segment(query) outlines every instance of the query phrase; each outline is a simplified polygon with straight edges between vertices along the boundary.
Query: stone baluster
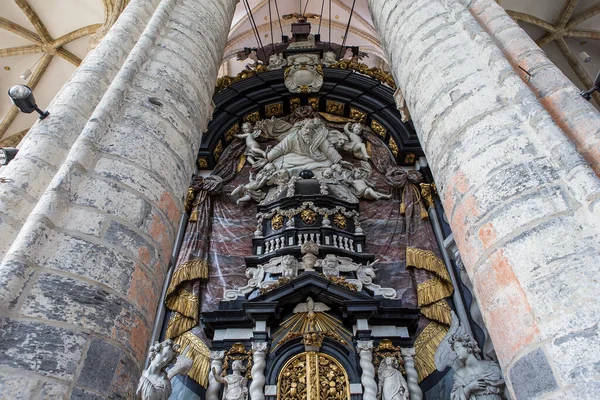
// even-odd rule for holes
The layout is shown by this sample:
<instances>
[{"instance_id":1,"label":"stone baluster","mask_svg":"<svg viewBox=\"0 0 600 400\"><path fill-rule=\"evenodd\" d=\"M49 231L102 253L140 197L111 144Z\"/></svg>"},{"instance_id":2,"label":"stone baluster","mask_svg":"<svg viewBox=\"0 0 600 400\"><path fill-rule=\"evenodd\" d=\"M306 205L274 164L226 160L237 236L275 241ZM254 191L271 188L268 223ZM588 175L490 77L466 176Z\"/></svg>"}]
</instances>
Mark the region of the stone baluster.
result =
<instances>
[{"instance_id":1,"label":"stone baluster","mask_svg":"<svg viewBox=\"0 0 600 400\"><path fill-rule=\"evenodd\" d=\"M221 384L214 377L212 371L213 367L219 375L222 371L222 366L225 353L224 351L211 351L210 354L211 366L211 370L209 373L209 385L206 391L206 400L219 400L219 393L221 388Z\"/></svg>"},{"instance_id":2,"label":"stone baluster","mask_svg":"<svg viewBox=\"0 0 600 400\"><path fill-rule=\"evenodd\" d=\"M357 349L360 359L360 366L362 370L361 381L364 389L363 398L365 400L377 400L377 385L375 381L375 369L372 361L373 359L372 351L373 347L373 343L372 339L367 341L358 341L357 345Z\"/></svg>"},{"instance_id":3,"label":"stone baluster","mask_svg":"<svg viewBox=\"0 0 600 400\"><path fill-rule=\"evenodd\" d=\"M349 247L350 251L354 251L354 240L350 239L349 242Z\"/></svg>"},{"instance_id":4,"label":"stone baluster","mask_svg":"<svg viewBox=\"0 0 600 400\"><path fill-rule=\"evenodd\" d=\"M410 400L423 400L423 393L418 383L418 374L416 369L414 360L415 350L414 348L402 348L401 353L404 361L404 365L407 376L407 382L410 395Z\"/></svg>"},{"instance_id":5,"label":"stone baluster","mask_svg":"<svg viewBox=\"0 0 600 400\"><path fill-rule=\"evenodd\" d=\"M251 371L252 380L249 388L251 400L265 400L264 389L266 381L264 373L266 365L266 352L269 345L265 342L252 342L253 358L253 363Z\"/></svg>"}]
</instances>

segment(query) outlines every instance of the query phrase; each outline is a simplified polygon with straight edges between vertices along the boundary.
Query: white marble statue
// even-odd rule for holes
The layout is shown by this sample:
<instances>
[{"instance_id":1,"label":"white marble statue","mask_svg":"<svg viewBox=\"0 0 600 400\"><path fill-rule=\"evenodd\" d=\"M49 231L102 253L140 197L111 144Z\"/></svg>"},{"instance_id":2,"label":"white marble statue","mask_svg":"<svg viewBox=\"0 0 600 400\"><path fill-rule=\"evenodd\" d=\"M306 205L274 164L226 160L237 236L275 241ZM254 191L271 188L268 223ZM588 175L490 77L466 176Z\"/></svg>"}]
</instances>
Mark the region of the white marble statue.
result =
<instances>
[{"instance_id":1,"label":"white marble statue","mask_svg":"<svg viewBox=\"0 0 600 400\"><path fill-rule=\"evenodd\" d=\"M266 154L264 150L261 149L260 145L255 139L260 136L261 130L257 129L253 129L252 124L248 122L242 124L242 133L235 134L236 138L245 139L246 147L245 153L243 153L247 156L247 160L252 166L256 162L256 158L265 158Z\"/></svg>"},{"instance_id":2,"label":"white marble statue","mask_svg":"<svg viewBox=\"0 0 600 400\"><path fill-rule=\"evenodd\" d=\"M240 196L235 203L239 204L243 202L248 202L252 200L259 202L265 198L266 194L261 189L265 187L277 172L275 168L272 164L267 164L255 176L252 172L250 175L249 182L243 185L240 185L233 190L231 194L234 196Z\"/></svg>"},{"instance_id":3,"label":"white marble statue","mask_svg":"<svg viewBox=\"0 0 600 400\"><path fill-rule=\"evenodd\" d=\"M293 311L294 314L299 313L307 313L306 317L308 322L308 331L317 331L316 321L317 315L316 313L329 311L331 309L327 305L321 302L315 302L311 297L307 297L306 302L297 304Z\"/></svg>"},{"instance_id":4,"label":"white marble statue","mask_svg":"<svg viewBox=\"0 0 600 400\"><path fill-rule=\"evenodd\" d=\"M175 375L188 373L192 366L193 361L189 358L178 353L180 346L174 343L170 338L161 343L156 342L150 348L149 354L150 364L146 370L144 370L140 379L136 393L136 398L142 400L167 400L172 393L171 380ZM167 373L167 367L171 367L169 371Z\"/></svg>"},{"instance_id":5,"label":"white marble statue","mask_svg":"<svg viewBox=\"0 0 600 400\"><path fill-rule=\"evenodd\" d=\"M287 60L284 58L282 53L277 53L269 56L269 64L267 68L270 70L274 70L284 68L287 64Z\"/></svg>"},{"instance_id":6,"label":"white marble statue","mask_svg":"<svg viewBox=\"0 0 600 400\"><path fill-rule=\"evenodd\" d=\"M320 168L326 168L342 161L342 157L331 143L327 139L329 132L323 123L317 118L302 121L294 125L287 136L267 153L265 159L258 162L259 167L268 163L273 163L279 169L284 169L296 176L303 170L314 170Z\"/></svg>"},{"instance_id":7,"label":"white marble statue","mask_svg":"<svg viewBox=\"0 0 600 400\"><path fill-rule=\"evenodd\" d=\"M378 389L377 400L409 400L409 393L407 384L399 369L398 360L394 357L385 357L380 363L378 370Z\"/></svg>"},{"instance_id":8,"label":"white marble statue","mask_svg":"<svg viewBox=\"0 0 600 400\"><path fill-rule=\"evenodd\" d=\"M452 322L448 333L439 345L434 357L436 368L441 372L449 366L454 370L454 380L451 395L451 400L503 400L504 381L501 369L495 362L481 359L479 347L473 338L461 327L457 316L452 311Z\"/></svg>"},{"instance_id":9,"label":"white marble statue","mask_svg":"<svg viewBox=\"0 0 600 400\"><path fill-rule=\"evenodd\" d=\"M242 373L246 370L241 361L237 360L232 363L233 374L223 377L219 375L214 367L212 370L213 376L217 382L225 385L222 400L248 400L248 380Z\"/></svg>"},{"instance_id":10,"label":"white marble statue","mask_svg":"<svg viewBox=\"0 0 600 400\"><path fill-rule=\"evenodd\" d=\"M360 135L362 133L363 129L362 125L359 123L350 124L352 123L347 123L344 127L344 131L348 137L349 141L342 146L343 150L354 155L357 158L361 160L370 160L366 147Z\"/></svg>"},{"instance_id":11,"label":"white marble statue","mask_svg":"<svg viewBox=\"0 0 600 400\"><path fill-rule=\"evenodd\" d=\"M329 67L336 63L337 63L337 58L336 54L332 51L328 51L323 54L322 63L324 66Z\"/></svg>"},{"instance_id":12,"label":"white marble statue","mask_svg":"<svg viewBox=\"0 0 600 400\"><path fill-rule=\"evenodd\" d=\"M354 168L350 176L346 180L347 185L351 187L357 197L369 200L390 199L392 194L386 194L375 191L375 185L369 180L372 170L368 162L362 161L360 168Z\"/></svg>"}]
</instances>

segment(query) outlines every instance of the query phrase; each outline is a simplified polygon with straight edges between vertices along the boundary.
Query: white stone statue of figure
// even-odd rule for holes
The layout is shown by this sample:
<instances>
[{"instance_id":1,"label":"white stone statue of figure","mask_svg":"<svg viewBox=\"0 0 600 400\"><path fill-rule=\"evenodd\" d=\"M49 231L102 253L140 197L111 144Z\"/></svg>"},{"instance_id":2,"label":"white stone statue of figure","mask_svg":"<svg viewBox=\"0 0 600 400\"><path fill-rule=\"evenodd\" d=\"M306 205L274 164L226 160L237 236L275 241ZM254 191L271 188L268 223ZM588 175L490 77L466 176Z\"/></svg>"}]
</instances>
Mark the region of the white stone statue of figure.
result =
<instances>
[{"instance_id":1,"label":"white stone statue of figure","mask_svg":"<svg viewBox=\"0 0 600 400\"><path fill-rule=\"evenodd\" d=\"M329 131L319 119L315 118L302 121L294 125L291 129L289 134L285 138L266 154L266 159L258 162L259 168L262 164L271 163L275 164L278 168L288 170L290 174L297 176L301 170L314 170L318 168L326 168L343 160L342 157L331 143L327 139Z\"/></svg>"},{"instance_id":2,"label":"white stone statue of figure","mask_svg":"<svg viewBox=\"0 0 600 400\"><path fill-rule=\"evenodd\" d=\"M451 395L451 400L475 400L479 399L492 400L501 400L504 384L504 380L500 367L495 362L486 360L481 360L480 355L480 350L473 338L466 334L462 335L453 335L449 338L449 342L462 365L454 371L454 380Z\"/></svg>"},{"instance_id":3,"label":"white stone statue of figure","mask_svg":"<svg viewBox=\"0 0 600 400\"><path fill-rule=\"evenodd\" d=\"M322 64L327 67L329 67L336 63L337 63L337 57L335 53L331 51L328 51L323 54Z\"/></svg>"},{"instance_id":4,"label":"white stone statue of figure","mask_svg":"<svg viewBox=\"0 0 600 400\"><path fill-rule=\"evenodd\" d=\"M261 190L269 181L277 171L272 164L267 164L256 175L250 174L250 181L246 184L240 185L233 190L231 194L235 197L237 195L241 197L236 201L237 205L243 202L248 202L252 200L259 202L265 198L266 194Z\"/></svg>"},{"instance_id":5,"label":"white stone statue of figure","mask_svg":"<svg viewBox=\"0 0 600 400\"><path fill-rule=\"evenodd\" d=\"M351 175L346 179L347 184L352 188L358 198L370 200L388 199L391 198L391 194L380 193L375 190L375 186L372 182L368 181L371 175L372 170L368 162L362 161L360 168L353 168Z\"/></svg>"},{"instance_id":6,"label":"white stone statue of figure","mask_svg":"<svg viewBox=\"0 0 600 400\"><path fill-rule=\"evenodd\" d=\"M479 346L460 324L458 317L452 311L452 321L449 331L438 347L434 356L434 360L437 370L444 371L449 365L454 371L454 380L451 395L451 400L503 400L504 381L501 369L495 362L481 359Z\"/></svg>"},{"instance_id":7,"label":"white stone statue of figure","mask_svg":"<svg viewBox=\"0 0 600 400\"><path fill-rule=\"evenodd\" d=\"M269 58L269 64L267 68L270 70L274 70L284 68L287 64L287 60L284 58L282 53L278 53L270 55Z\"/></svg>"},{"instance_id":8,"label":"white stone statue of figure","mask_svg":"<svg viewBox=\"0 0 600 400\"><path fill-rule=\"evenodd\" d=\"M398 360L394 357L385 357L380 363L378 371L378 381L379 379L377 399L380 400L409 400L409 393L407 384L399 369Z\"/></svg>"},{"instance_id":9,"label":"white stone statue of figure","mask_svg":"<svg viewBox=\"0 0 600 400\"><path fill-rule=\"evenodd\" d=\"M140 379L136 393L137 399L144 400L167 400L172 392L171 380L175 375L188 373L192 366L193 360L178 353L180 346L174 343L170 338L161 343L157 342L149 348L150 366L144 370ZM172 366L168 373L167 368Z\"/></svg>"},{"instance_id":10,"label":"white stone statue of figure","mask_svg":"<svg viewBox=\"0 0 600 400\"><path fill-rule=\"evenodd\" d=\"M248 400L248 380L242 373L246 370L241 361L237 360L232 363L233 374L222 377L218 375L215 368L212 369L213 377L220 383L225 384L222 400Z\"/></svg>"},{"instance_id":11,"label":"white stone statue of figure","mask_svg":"<svg viewBox=\"0 0 600 400\"><path fill-rule=\"evenodd\" d=\"M261 149L260 144L255 140L262 132L258 129L253 129L252 124L248 122L242 124L242 133L235 134L236 138L245 139L246 147L245 153L243 153L247 156L247 160L252 166L256 162L256 158L265 158L266 154L264 150Z\"/></svg>"},{"instance_id":12,"label":"white stone statue of figure","mask_svg":"<svg viewBox=\"0 0 600 400\"><path fill-rule=\"evenodd\" d=\"M365 146L360 135L362 133L363 129L362 125L359 123L350 124L352 123L347 123L344 127L344 131L348 137L349 141L342 146L343 150L344 150L352 154L357 158L361 160L369 160L370 158L367 152L366 146Z\"/></svg>"}]
</instances>

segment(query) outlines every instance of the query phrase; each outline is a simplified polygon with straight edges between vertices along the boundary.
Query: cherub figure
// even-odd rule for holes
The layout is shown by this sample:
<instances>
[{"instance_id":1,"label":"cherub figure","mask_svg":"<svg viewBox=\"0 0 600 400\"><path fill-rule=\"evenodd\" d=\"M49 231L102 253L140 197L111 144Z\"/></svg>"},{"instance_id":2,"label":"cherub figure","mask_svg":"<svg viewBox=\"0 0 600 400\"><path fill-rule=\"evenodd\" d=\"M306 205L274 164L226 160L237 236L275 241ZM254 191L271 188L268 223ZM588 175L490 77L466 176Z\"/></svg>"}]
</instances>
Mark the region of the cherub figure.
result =
<instances>
[{"instance_id":1,"label":"cherub figure","mask_svg":"<svg viewBox=\"0 0 600 400\"><path fill-rule=\"evenodd\" d=\"M370 159L365 146L360 135L362 133L363 129L362 125L359 123L350 124L352 123L347 123L344 128L344 131L348 137L349 142L343 144L342 149L354 155L358 159L366 161Z\"/></svg>"},{"instance_id":2,"label":"cherub figure","mask_svg":"<svg viewBox=\"0 0 600 400\"><path fill-rule=\"evenodd\" d=\"M284 58L282 53L277 53L279 54L273 54L269 56L269 61L268 70L273 70L280 69L287 65L287 60Z\"/></svg>"},{"instance_id":3,"label":"cherub figure","mask_svg":"<svg viewBox=\"0 0 600 400\"><path fill-rule=\"evenodd\" d=\"M349 176L346 180L346 182L352 189L357 197L369 200L390 199L392 194L386 194L380 193L375 190L375 185L367 179L371 176L372 171L368 162L363 161L360 168L354 168Z\"/></svg>"},{"instance_id":4,"label":"cherub figure","mask_svg":"<svg viewBox=\"0 0 600 400\"><path fill-rule=\"evenodd\" d=\"M328 51L323 54L322 64L327 67L329 67L334 64L337 63L337 57L335 53L331 51Z\"/></svg>"},{"instance_id":5,"label":"cherub figure","mask_svg":"<svg viewBox=\"0 0 600 400\"><path fill-rule=\"evenodd\" d=\"M265 198L266 194L261 189L266 185L276 172L276 167L272 164L267 164L263 169L254 176L251 172L250 177L250 181L244 185L240 185L231 192L232 196L240 195L241 197L236 201L237 205L243 202L248 202L252 200L259 202Z\"/></svg>"},{"instance_id":6,"label":"cherub figure","mask_svg":"<svg viewBox=\"0 0 600 400\"><path fill-rule=\"evenodd\" d=\"M242 133L238 134L235 134L236 138L245 139L246 147L245 153L243 153L247 156L247 160L252 166L256 162L256 158L266 158L266 153L261 148L259 144L256 139L262 132L258 129L253 129L252 124L248 122L242 124Z\"/></svg>"}]
</instances>

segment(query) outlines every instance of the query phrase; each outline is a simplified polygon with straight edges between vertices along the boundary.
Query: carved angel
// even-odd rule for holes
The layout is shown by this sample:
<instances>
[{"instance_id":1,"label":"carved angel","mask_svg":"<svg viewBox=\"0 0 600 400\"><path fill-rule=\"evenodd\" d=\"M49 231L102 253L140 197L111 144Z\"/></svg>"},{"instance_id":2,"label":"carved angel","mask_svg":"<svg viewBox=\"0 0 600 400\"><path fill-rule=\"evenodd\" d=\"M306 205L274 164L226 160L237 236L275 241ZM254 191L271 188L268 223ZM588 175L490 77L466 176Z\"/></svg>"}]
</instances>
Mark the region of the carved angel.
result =
<instances>
[{"instance_id":1,"label":"carved angel","mask_svg":"<svg viewBox=\"0 0 600 400\"><path fill-rule=\"evenodd\" d=\"M280 69L287 65L287 60L284 58L282 53L277 53L279 54L273 54L269 56L269 61L268 70L271 70Z\"/></svg>"},{"instance_id":2,"label":"carved angel","mask_svg":"<svg viewBox=\"0 0 600 400\"><path fill-rule=\"evenodd\" d=\"M242 133L238 134L235 134L236 138L245 139L246 147L245 153L243 153L247 156L247 160L252 166L256 161L255 157L266 158L266 154L264 150L262 150L259 143L255 140L261 133L261 129L253 129L252 124L248 122L242 124Z\"/></svg>"},{"instance_id":3,"label":"carved angel","mask_svg":"<svg viewBox=\"0 0 600 400\"><path fill-rule=\"evenodd\" d=\"M495 362L481 359L479 346L460 324L457 316L452 311L452 322L449 331L438 347L434 357L436 368L441 372L449 366L454 370L454 381L450 400L476 400L480 399L493 400L503 400L504 381L501 369Z\"/></svg>"},{"instance_id":4,"label":"carved angel","mask_svg":"<svg viewBox=\"0 0 600 400\"><path fill-rule=\"evenodd\" d=\"M349 141L342 146L343 150L344 150L352 154L357 158L363 160L369 160L370 158L367 152L365 144L364 144L360 135L362 133L363 129L362 125L359 123L350 124L352 123L347 123L344 127L344 131L348 137Z\"/></svg>"},{"instance_id":5,"label":"carved angel","mask_svg":"<svg viewBox=\"0 0 600 400\"><path fill-rule=\"evenodd\" d=\"M347 180L347 183L355 193L358 198L370 199L372 200L387 199L391 198L391 194L385 194L377 192L373 183L368 180L370 178L372 171L370 164L362 160L360 168L353 168L351 175Z\"/></svg>"},{"instance_id":6,"label":"carved angel","mask_svg":"<svg viewBox=\"0 0 600 400\"><path fill-rule=\"evenodd\" d=\"M308 313L308 319L314 316L316 312L327 312L331 308L321 302L315 302L311 297L307 297L307 301L304 303L299 303L293 310L293 314L305 312Z\"/></svg>"},{"instance_id":7,"label":"carved angel","mask_svg":"<svg viewBox=\"0 0 600 400\"><path fill-rule=\"evenodd\" d=\"M250 180L247 184L241 185L234 189L231 194L234 196L238 195L241 196L235 203L239 204L243 202L248 202L252 200L259 202L263 200L267 195L261 190L265 185L269 184L273 177L277 172L273 164L266 164L262 170L255 175L251 173L250 176Z\"/></svg>"}]
</instances>

